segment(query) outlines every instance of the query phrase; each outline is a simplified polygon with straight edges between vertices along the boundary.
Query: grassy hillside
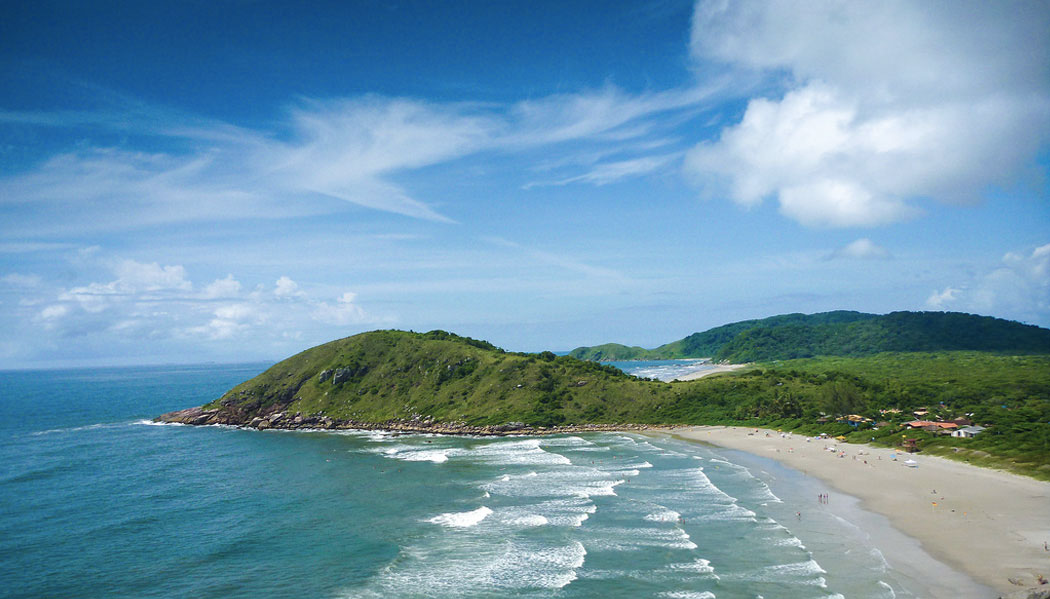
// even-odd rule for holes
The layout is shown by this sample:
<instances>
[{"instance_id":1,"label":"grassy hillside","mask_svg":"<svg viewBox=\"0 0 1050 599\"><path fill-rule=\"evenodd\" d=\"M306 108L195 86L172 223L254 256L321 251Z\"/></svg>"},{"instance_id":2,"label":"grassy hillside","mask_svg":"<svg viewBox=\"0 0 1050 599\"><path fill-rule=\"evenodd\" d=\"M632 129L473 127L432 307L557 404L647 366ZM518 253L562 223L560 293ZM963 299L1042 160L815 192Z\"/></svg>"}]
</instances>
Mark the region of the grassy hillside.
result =
<instances>
[{"instance_id":1,"label":"grassy hillside","mask_svg":"<svg viewBox=\"0 0 1050 599\"><path fill-rule=\"evenodd\" d=\"M837 311L809 315L789 314L758 320L748 320L717 327L650 350L613 344L575 349L569 355L580 359L601 360L660 359L696 357L711 357L718 361L737 363L793 359L820 356L859 356L887 352L921 352L966 350L1017 353L1050 353L1050 330L1001 319L960 313L928 312L896 312L885 315L878 315L847 311Z\"/></svg>"},{"instance_id":2,"label":"grassy hillside","mask_svg":"<svg viewBox=\"0 0 1050 599\"><path fill-rule=\"evenodd\" d=\"M439 331L424 334L395 331L376 331L317 346L281 362L259 376L230 390L206 408L224 408L246 416L278 410L370 422L426 417L445 422L460 421L474 425L500 424L515 421L541 426L571 422L616 422L647 409L655 396L655 386L610 367L544 352L540 354L511 354L485 343Z\"/></svg>"},{"instance_id":3,"label":"grassy hillside","mask_svg":"<svg viewBox=\"0 0 1050 599\"><path fill-rule=\"evenodd\" d=\"M643 360L660 359L654 357L653 351L637 346L628 346L615 343L610 343L601 345L577 348L569 352L569 356L577 359L601 362L606 361Z\"/></svg>"}]
</instances>

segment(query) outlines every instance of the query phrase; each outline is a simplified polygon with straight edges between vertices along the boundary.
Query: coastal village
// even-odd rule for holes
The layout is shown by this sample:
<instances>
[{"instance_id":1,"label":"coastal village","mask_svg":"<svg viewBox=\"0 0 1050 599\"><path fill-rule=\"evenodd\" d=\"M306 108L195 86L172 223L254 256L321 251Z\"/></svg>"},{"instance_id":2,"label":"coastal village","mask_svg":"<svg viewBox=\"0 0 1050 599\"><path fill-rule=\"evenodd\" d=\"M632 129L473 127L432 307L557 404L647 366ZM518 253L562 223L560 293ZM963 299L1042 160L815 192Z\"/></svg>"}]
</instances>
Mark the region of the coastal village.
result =
<instances>
[{"instance_id":1,"label":"coastal village","mask_svg":"<svg viewBox=\"0 0 1050 599\"><path fill-rule=\"evenodd\" d=\"M935 436L949 436L954 438L967 439L973 438L990 428L989 427L977 425L970 419L972 413L962 417L946 418L937 418L934 411L927 407L923 407L910 412L910 416L914 416L914 420L906 420L907 417L901 409L895 408L879 410L880 420L857 414L852 414L831 418L824 414L815 421L819 424L837 423L844 424L856 430L869 429L873 431L888 429L895 429L905 432L895 444L907 452L917 452L920 448L920 438L913 436L909 437L908 432L922 432ZM837 434L836 439L845 441L847 437ZM826 438L827 434L820 435Z\"/></svg>"}]
</instances>

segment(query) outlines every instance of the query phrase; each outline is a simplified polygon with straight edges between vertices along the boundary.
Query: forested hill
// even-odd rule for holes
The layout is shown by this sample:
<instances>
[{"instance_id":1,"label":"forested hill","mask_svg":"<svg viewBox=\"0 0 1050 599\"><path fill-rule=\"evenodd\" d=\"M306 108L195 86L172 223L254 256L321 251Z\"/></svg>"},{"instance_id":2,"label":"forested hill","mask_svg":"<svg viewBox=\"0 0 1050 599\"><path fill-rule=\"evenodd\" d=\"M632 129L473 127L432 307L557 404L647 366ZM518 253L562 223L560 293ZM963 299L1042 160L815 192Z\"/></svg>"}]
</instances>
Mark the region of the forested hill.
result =
<instances>
[{"instance_id":1,"label":"forested hill","mask_svg":"<svg viewBox=\"0 0 1050 599\"><path fill-rule=\"evenodd\" d=\"M513 421L542 426L564 423L623 421L660 403L646 381L632 377L613 367L544 352L537 354L510 353L484 342L441 331L418 333L388 330L365 333L317 346L284 360L254 378L235 387L197 413L177 414L168 420L201 424L250 424L255 417L272 421L273 414L299 414L366 423L423 419L440 422L470 421L474 425L501 425Z\"/></svg>"},{"instance_id":2,"label":"forested hill","mask_svg":"<svg viewBox=\"0 0 1050 599\"><path fill-rule=\"evenodd\" d=\"M723 325L647 351L609 344L596 348L582 347L574 350L568 355L581 359L604 360L655 359L710 357L716 360L738 363L824 356L861 356L890 351L896 352L969 350L1008 353L1050 353L1050 330L996 318L958 313L936 312L897 312L881 315L847 311L835 311L810 315L790 314Z\"/></svg>"}]
</instances>

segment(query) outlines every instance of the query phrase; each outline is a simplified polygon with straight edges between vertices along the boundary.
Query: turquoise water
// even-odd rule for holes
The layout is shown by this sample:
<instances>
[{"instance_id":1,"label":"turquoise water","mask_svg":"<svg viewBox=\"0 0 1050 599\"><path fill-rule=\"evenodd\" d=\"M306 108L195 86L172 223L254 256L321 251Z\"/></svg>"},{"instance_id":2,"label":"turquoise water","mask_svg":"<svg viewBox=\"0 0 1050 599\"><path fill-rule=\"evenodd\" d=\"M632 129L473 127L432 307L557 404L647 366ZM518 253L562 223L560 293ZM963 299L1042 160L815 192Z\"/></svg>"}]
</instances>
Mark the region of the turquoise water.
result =
<instances>
[{"instance_id":1,"label":"turquoise water","mask_svg":"<svg viewBox=\"0 0 1050 599\"><path fill-rule=\"evenodd\" d=\"M835 513L818 507L816 482L774 464L665 437L618 434L498 439L364 433L254 431L150 424L148 419L164 411L198 405L266 367L257 365L0 373L0 582L3 597L598 597L735 598L926 597L921 581L888 565L880 546L853 523L863 516L844 501Z\"/></svg>"}]
</instances>

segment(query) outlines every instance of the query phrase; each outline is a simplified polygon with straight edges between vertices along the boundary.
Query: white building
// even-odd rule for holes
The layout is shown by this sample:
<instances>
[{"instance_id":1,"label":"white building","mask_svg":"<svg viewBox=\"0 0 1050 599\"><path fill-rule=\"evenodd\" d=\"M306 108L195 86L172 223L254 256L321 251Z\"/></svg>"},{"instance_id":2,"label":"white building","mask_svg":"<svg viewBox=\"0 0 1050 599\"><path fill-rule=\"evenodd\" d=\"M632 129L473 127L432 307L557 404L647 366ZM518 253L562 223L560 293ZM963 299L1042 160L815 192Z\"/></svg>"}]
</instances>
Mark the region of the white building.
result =
<instances>
[{"instance_id":1,"label":"white building","mask_svg":"<svg viewBox=\"0 0 1050 599\"><path fill-rule=\"evenodd\" d=\"M978 426L965 426L957 429L951 432L951 437L971 438L983 431L986 427Z\"/></svg>"}]
</instances>

